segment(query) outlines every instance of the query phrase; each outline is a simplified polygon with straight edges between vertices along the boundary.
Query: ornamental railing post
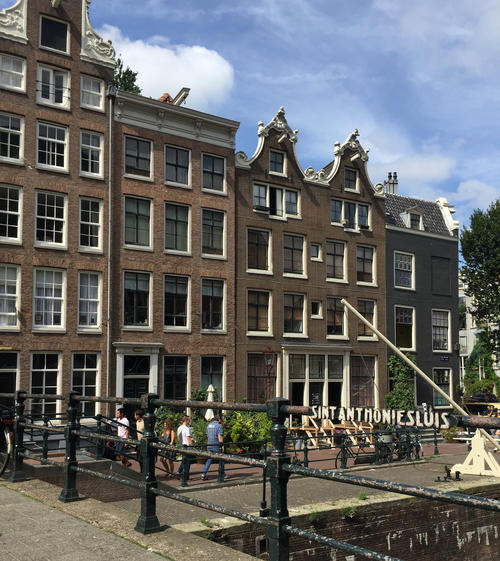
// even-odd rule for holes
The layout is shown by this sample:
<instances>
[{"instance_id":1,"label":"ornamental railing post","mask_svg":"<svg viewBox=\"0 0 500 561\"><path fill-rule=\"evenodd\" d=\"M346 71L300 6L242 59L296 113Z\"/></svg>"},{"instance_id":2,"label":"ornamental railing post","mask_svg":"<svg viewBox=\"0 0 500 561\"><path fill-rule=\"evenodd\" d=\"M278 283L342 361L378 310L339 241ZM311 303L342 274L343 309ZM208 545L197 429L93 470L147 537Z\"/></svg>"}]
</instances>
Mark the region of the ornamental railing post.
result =
<instances>
[{"instance_id":1,"label":"ornamental railing post","mask_svg":"<svg viewBox=\"0 0 500 561\"><path fill-rule=\"evenodd\" d=\"M66 397L67 408L66 415L66 426L64 432L66 444L66 455L64 465L64 478L63 487L59 499L62 502L71 502L79 499L78 492L76 488L76 470L77 464L76 452L78 437L74 432L80 428L78 417L78 403L75 399L75 396L79 395L78 392L70 392Z\"/></svg>"},{"instance_id":2,"label":"ornamental railing post","mask_svg":"<svg viewBox=\"0 0 500 561\"><path fill-rule=\"evenodd\" d=\"M289 561L289 536L283 531L283 526L291 524L287 506L287 485L290 474L283 470L283 466L290 463L290 457L285 454L285 444L287 429L284 423L286 415L281 412L281 407L290 404L289 400L277 397L266 401L267 414L272 420L271 434L272 452L267 461L267 473L269 478L271 490L271 498L270 513L268 519L267 533L269 544L269 561Z\"/></svg>"},{"instance_id":3,"label":"ornamental railing post","mask_svg":"<svg viewBox=\"0 0 500 561\"><path fill-rule=\"evenodd\" d=\"M157 454L157 450L150 444L157 443L157 438L155 428L156 424L155 407L152 403L153 399L158 399L158 395L154 394L146 394L141 397L141 406L144 410L144 433L140 441L140 451L142 459L142 476L141 499L141 513L135 526L135 530L143 534L154 532L160 530L160 525L156 513L156 495L152 490L157 488L157 481L155 473Z\"/></svg>"},{"instance_id":4,"label":"ornamental railing post","mask_svg":"<svg viewBox=\"0 0 500 561\"><path fill-rule=\"evenodd\" d=\"M96 447L95 458L96 460L100 460L103 459L103 453L104 441L100 439L98 439L96 443ZM96 431L98 435L102 434L102 414L98 414L95 416L96 420Z\"/></svg>"},{"instance_id":5,"label":"ornamental railing post","mask_svg":"<svg viewBox=\"0 0 500 561\"><path fill-rule=\"evenodd\" d=\"M24 435L24 429L25 417L24 415L27 392L21 390L17 390L16 395L15 415L14 434L15 444L13 462L13 467L10 479L13 482L26 480L26 475L24 471L23 454L25 450L23 439Z\"/></svg>"}]
</instances>

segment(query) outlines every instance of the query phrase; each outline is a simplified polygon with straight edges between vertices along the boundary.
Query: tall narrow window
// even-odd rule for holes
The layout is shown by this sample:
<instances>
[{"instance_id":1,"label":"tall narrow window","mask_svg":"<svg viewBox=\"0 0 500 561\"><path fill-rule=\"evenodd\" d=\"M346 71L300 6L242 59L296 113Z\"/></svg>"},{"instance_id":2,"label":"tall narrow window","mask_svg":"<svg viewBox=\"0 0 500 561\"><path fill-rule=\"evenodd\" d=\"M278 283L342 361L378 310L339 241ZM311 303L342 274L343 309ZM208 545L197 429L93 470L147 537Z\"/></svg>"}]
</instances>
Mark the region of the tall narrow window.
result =
<instances>
[{"instance_id":1,"label":"tall narrow window","mask_svg":"<svg viewBox=\"0 0 500 561\"><path fill-rule=\"evenodd\" d=\"M18 281L19 271L17 266L13 265L2 265L0 267L0 329L10 329L18 327L19 293Z\"/></svg>"},{"instance_id":2,"label":"tall narrow window","mask_svg":"<svg viewBox=\"0 0 500 561\"><path fill-rule=\"evenodd\" d=\"M298 192L294 191L286 190L285 193L285 214L294 216L298 214Z\"/></svg>"},{"instance_id":3,"label":"tall narrow window","mask_svg":"<svg viewBox=\"0 0 500 561\"><path fill-rule=\"evenodd\" d=\"M124 274L124 325L128 326L145 327L149 325L149 306L150 284L150 273L128 272L127 270Z\"/></svg>"},{"instance_id":4,"label":"tall narrow window","mask_svg":"<svg viewBox=\"0 0 500 561\"><path fill-rule=\"evenodd\" d=\"M59 195L54 193L40 192L36 192L35 240L37 244L43 244L65 246L65 223L66 201L65 195Z\"/></svg>"},{"instance_id":5,"label":"tall narrow window","mask_svg":"<svg viewBox=\"0 0 500 561\"><path fill-rule=\"evenodd\" d=\"M284 324L283 329L284 333L293 334L300 334L304 333L304 295L296 294L284 294Z\"/></svg>"},{"instance_id":6,"label":"tall narrow window","mask_svg":"<svg viewBox=\"0 0 500 561\"><path fill-rule=\"evenodd\" d=\"M398 252L394 252L394 286L400 288L413 288L413 260L414 258L412 254Z\"/></svg>"},{"instance_id":7,"label":"tall narrow window","mask_svg":"<svg viewBox=\"0 0 500 561\"><path fill-rule=\"evenodd\" d=\"M364 204L358 204L358 227L364 229L362 228L366 229L369 228L369 206Z\"/></svg>"},{"instance_id":8,"label":"tall narrow window","mask_svg":"<svg viewBox=\"0 0 500 561\"><path fill-rule=\"evenodd\" d=\"M40 27L40 46L65 53L69 53L69 42L68 38L69 34L69 24L65 22L53 19L45 16L41 16Z\"/></svg>"},{"instance_id":9,"label":"tall narrow window","mask_svg":"<svg viewBox=\"0 0 500 561\"><path fill-rule=\"evenodd\" d=\"M64 325L63 311L64 299L64 281L65 277L63 271L47 269L35 269L34 304L33 322L34 328L62 328Z\"/></svg>"},{"instance_id":10,"label":"tall narrow window","mask_svg":"<svg viewBox=\"0 0 500 561\"><path fill-rule=\"evenodd\" d=\"M37 164L42 167L67 169L67 128L59 126L42 123L38 123L38 139Z\"/></svg>"},{"instance_id":11,"label":"tall narrow window","mask_svg":"<svg viewBox=\"0 0 500 561\"><path fill-rule=\"evenodd\" d=\"M203 188L205 189L223 192L224 191L225 165L224 158L205 154L203 156Z\"/></svg>"},{"instance_id":12,"label":"tall narrow window","mask_svg":"<svg viewBox=\"0 0 500 561\"><path fill-rule=\"evenodd\" d=\"M103 80L97 78L81 75L81 106L89 109L100 110L104 110L104 84Z\"/></svg>"},{"instance_id":13,"label":"tall narrow window","mask_svg":"<svg viewBox=\"0 0 500 561\"><path fill-rule=\"evenodd\" d=\"M284 174L284 167L285 157L284 153L271 150L270 153L270 173Z\"/></svg>"},{"instance_id":14,"label":"tall narrow window","mask_svg":"<svg viewBox=\"0 0 500 561\"><path fill-rule=\"evenodd\" d=\"M374 249L369 247L362 246L358 246L356 251L357 253L356 268L357 266L357 281L360 282L373 283L374 281L373 269Z\"/></svg>"},{"instance_id":15,"label":"tall narrow window","mask_svg":"<svg viewBox=\"0 0 500 561\"><path fill-rule=\"evenodd\" d=\"M326 275L328 279L334 279L341 280L345 279L344 259L345 255L345 242L327 241L326 244Z\"/></svg>"},{"instance_id":16,"label":"tall narrow window","mask_svg":"<svg viewBox=\"0 0 500 561\"><path fill-rule=\"evenodd\" d=\"M189 278L185 276L165 275L164 280L164 289L165 293L164 300L164 326L168 328L186 328L188 325L188 292Z\"/></svg>"},{"instance_id":17,"label":"tall narrow window","mask_svg":"<svg viewBox=\"0 0 500 561\"><path fill-rule=\"evenodd\" d=\"M136 176L149 178L151 175L151 141L143 140L137 138L125 137L125 173Z\"/></svg>"},{"instance_id":18,"label":"tall narrow window","mask_svg":"<svg viewBox=\"0 0 500 561\"><path fill-rule=\"evenodd\" d=\"M449 338L449 311L443 310L432 310L432 347L434 351L450 351Z\"/></svg>"},{"instance_id":19,"label":"tall narrow window","mask_svg":"<svg viewBox=\"0 0 500 561\"><path fill-rule=\"evenodd\" d=\"M342 201L333 199L330 202L330 221L333 223L341 223L342 217Z\"/></svg>"},{"instance_id":20,"label":"tall narrow window","mask_svg":"<svg viewBox=\"0 0 500 561\"><path fill-rule=\"evenodd\" d=\"M352 229L356 228L356 203L346 202L344 204L344 226L347 228Z\"/></svg>"},{"instance_id":21,"label":"tall narrow window","mask_svg":"<svg viewBox=\"0 0 500 561\"><path fill-rule=\"evenodd\" d=\"M0 113L0 161L19 163L22 157L23 129L24 120L19 117L2 113Z\"/></svg>"},{"instance_id":22,"label":"tall narrow window","mask_svg":"<svg viewBox=\"0 0 500 561\"><path fill-rule=\"evenodd\" d=\"M284 273L298 274L301 275L304 273L303 258L303 252L304 238L300 236L288 234L284 234L283 238L284 264Z\"/></svg>"},{"instance_id":23,"label":"tall narrow window","mask_svg":"<svg viewBox=\"0 0 500 561\"><path fill-rule=\"evenodd\" d=\"M164 357L164 399L185 400L187 396L188 366L188 356L181 356L169 355Z\"/></svg>"},{"instance_id":24,"label":"tall narrow window","mask_svg":"<svg viewBox=\"0 0 500 561\"><path fill-rule=\"evenodd\" d=\"M102 146L103 138L101 134L83 131L81 132L80 159L80 172L85 175L90 175L98 177L102 177Z\"/></svg>"},{"instance_id":25,"label":"tall narrow window","mask_svg":"<svg viewBox=\"0 0 500 561\"><path fill-rule=\"evenodd\" d=\"M265 291L261 291L249 290L247 295L248 301L248 308L247 317L248 331L263 332L269 332L269 292Z\"/></svg>"},{"instance_id":26,"label":"tall narrow window","mask_svg":"<svg viewBox=\"0 0 500 561\"><path fill-rule=\"evenodd\" d=\"M349 168L345 168L344 171L344 188L350 190L357 190L357 174L356 170Z\"/></svg>"},{"instance_id":27,"label":"tall narrow window","mask_svg":"<svg viewBox=\"0 0 500 561\"><path fill-rule=\"evenodd\" d=\"M0 53L0 87L13 90L24 91L25 89L25 60L4 53Z\"/></svg>"},{"instance_id":28,"label":"tall narrow window","mask_svg":"<svg viewBox=\"0 0 500 561\"><path fill-rule=\"evenodd\" d=\"M143 199L126 196L125 201L125 244L135 246L150 247L150 217L151 201L147 199Z\"/></svg>"},{"instance_id":29,"label":"tall narrow window","mask_svg":"<svg viewBox=\"0 0 500 561\"><path fill-rule=\"evenodd\" d=\"M358 310L363 317L373 325L375 316L375 302L371 300L358 299ZM363 322L359 319L358 326L358 337L373 337L374 335L373 330Z\"/></svg>"},{"instance_id":30,"label":"tall narrow window","mask_svg":"<svg viewBox=\"0 0 500 561\"><path fill-rule=\"evenodd\" d=\"M81 396L92 397L96 396L97 384L98 362L98 355L95 353L73 353L72 376L72 390L78 392ZM95 404L91 401L80 401L80 406L84 415L89 416L95 415Z\"/></svg>"},{"instance_id":31,"label":"tall narrow window","mask_svg":"<svg viewBox=\"0 0 500 561\"><path fill-rule=\"evenodd\" d=\"M168 251L187 253L188 249L189 219L189 207L183 205L179 205L171 203L165 203L165 249Z\"/></svg>"},{"instance_id":32,"label":"tall narrow window","mask_svg":"<svg viewBox=\"0 0 500 561\"><path fill-rule=\"evenodd\" d=\"M341 298L327 298L327 336L341 336L345 335L345 313L343 304L341 302Z\"/></svg>"},{"instance_id":33,"label":"tall narrow window","mask_svg":"<svg viewBox=\"0 0 500 561\"><path fill-rule=\"evenodd\" d=\"M413 314L413 308L408 307L396 306L395 309L396 342L396 347L403 349L414 349L414 340L413 336L414 330L413 325L414 321Z\"/></svg>"},{"instance_id":34,"label":"tall narrow window","mask_svg":"<svg viewBox=\"0 0 500 561\"><path fill-rule=\"evenodd\" d=\"M202 209L202 253L206 255L211 255L222 256L224 253L224 213L222 212L206 209Z\"/></svg>"},{"instance_id":35,"label":"tall narrow window","mask_svg":"<svg viewBox=\"0 0 500 561\"><path fill-rule=\"evenodd\" d=\"M189 170L190 152L185 149L169 146L165 146L165 178L166 182L178 184L182 186L189 186Z\"/></svg>"},{"instance_id":36,"label":"tall narrow window","mask_svg":"<svg viewBox=\"0 0 500 561\"><path fill-rule=\"evenodd\" d=\"M0 185L0 241L5 242L21 242L20 224L21 212L20 203L21 193L19 188Z\"/></svg>"},{"instance_id":37,"label":"tall narrow window","mask_svg":"<svg viewBox=\"0 0 500 561\"><path fill-rule=\"evenodd\" d=\"M39 65L37 77L38 82L37 87L37 102L43 104L50 105L65 109L69 108L70 102L70 90L69 86L70 76L68 71L63 70L46 66Z\"/></svg>"},{"instance_id":38,"label":"tall narrow window","mask_svg":"<svg viewBox=\"0 0 500 561\"><path fill-rule=\"evenodd\" d=\"M443 391L450 396L450 369L446 368L433 368L433 380L436 385ZM440 394L434 390L433 393L433 406L445 406L449 405L448 401Z\"/></svg>"},{"instance_id":39,"label":"tall narrow window","mask_svg":"<svg viewBox=\"0 0 500 561\"><path fill-rule=\"evenodd\" d=\"M32 394L57 395L59 371L59 355L56 353L34 353L31 358L31 390ZM47 398L41 399L34 398L31 403L31 414L35 416L48 415L54 417L57 411L56 399Z\"/></svg>"},{"instance_id":40,"label":"tall narrow window","mask_svg":"<svg viewBox=\"0 0 500 561\"><path fill-rule=\"evenodd\" d=\"M78 312L78 326L82 328L90 328L95 329L100 327L100 315L99 311L100 293L100 277L98 273L88 272L79 272L79 289Z\"/></svg>"},{"instance_id":41,"label":"tall narrow window","mask_svg":"<svg viewBox=\"0 0 500 561\"><path fill-rule=\"evenodd\" d=\"M80 220L79 224L80 232L80 250L98 250L102 248L101 237L101 217L102 213L101 208L101 201L93 199L80 198Z\"/></svg>"},{"instance_id":42,"label":"tall narrow window","mask_svg":"<svg viewBox=\"0 0 500 561\"><path fill-rule=\"evenodd\" d=\"M248 261L247 265L248 269L262 270L265 271L269 270L269 231L251 230L249 229L247 233L247 241L248 245L247 252L247 257Z\"/></svg>"},{"instance_id":43,"label":"tall narrow window","mask_svg":"<svg viewBox=\"0 0 500 561\"><path fill-rule=\"evenodd\" d=\"M202 388L207 388L211 384L217 391L217 395L224 399L223 388L223 378L224 356L201 356L201 375L200 384Z\"/></svg>"},{"instance_id":44,"label":"tall narrow window","mask_svg":"<svg viewBox=\"0 0 500 561\"><path fill-rule=\"evenodd\" d=\"M203 330L221 330L224 328L223 321L224 289L224 281L220 280L202 279L202 324L201 326Z\"/></svg>"}]
</instances>

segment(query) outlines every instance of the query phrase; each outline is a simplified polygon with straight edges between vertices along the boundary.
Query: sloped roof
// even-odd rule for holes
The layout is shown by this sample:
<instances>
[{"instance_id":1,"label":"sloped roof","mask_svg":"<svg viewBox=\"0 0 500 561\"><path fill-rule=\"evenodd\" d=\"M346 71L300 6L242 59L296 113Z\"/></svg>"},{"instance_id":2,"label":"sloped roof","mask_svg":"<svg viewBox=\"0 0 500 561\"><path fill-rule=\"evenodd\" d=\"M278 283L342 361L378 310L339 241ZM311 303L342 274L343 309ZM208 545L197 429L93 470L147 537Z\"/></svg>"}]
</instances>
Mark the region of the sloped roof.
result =
<instances>
[{"instance_id":1,"label":"sloped roof","mask_svg":"<svg viewBox=\"0 0 500 561\"><path fill-rule=\"evenodd\" d=\"M446 224L440 208L437 203L390 193L386 193L386 224L409 229L403 221L402 216L409 210L415 209L422 214L422 218L424 231L447 236L452 236Z\"/></svg>"}]
</instances>

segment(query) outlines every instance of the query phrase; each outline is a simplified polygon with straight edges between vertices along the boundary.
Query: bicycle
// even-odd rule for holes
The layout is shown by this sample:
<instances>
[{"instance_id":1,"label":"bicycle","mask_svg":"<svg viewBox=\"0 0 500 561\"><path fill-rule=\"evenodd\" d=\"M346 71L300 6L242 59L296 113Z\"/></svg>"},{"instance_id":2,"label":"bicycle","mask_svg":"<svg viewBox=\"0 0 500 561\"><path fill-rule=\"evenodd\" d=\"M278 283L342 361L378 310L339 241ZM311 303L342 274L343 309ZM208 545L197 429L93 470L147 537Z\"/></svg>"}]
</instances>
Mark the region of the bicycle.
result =
<instances>
[{"instance_id":1,"label":"bicycle","mask_svg":"<svg viewBox=\"0 0 500 561\"><path fill-rule=\"evenodd\" d=\"M0 418L0 477L1 477L9 465L13 463L14 445L13 414L13 410L0 404L2 408Z\"/></svg>"},{"instance_id":2,"label":"bicycle","mask_svg":"<svg viewBox=\"0 0 500 561\"><path fill-rule=\"evenodd\" d=\"M345 466L351 457L353 460L354 464L370 463L374 463L376 459L375 452L373 451L373 447L366 435L361 434L356 435L357 444L348 444L343 448L341 448L334 459L335 470L342 467L343 462L342 461L344 453L345 455ZM388 446L384 444L382 447L386 447L388 449L380 452L379 456L384 459L385 462L391 461L392 455ZM348 438L345 434L342 438Z\"/></svg>"}]
</instances>

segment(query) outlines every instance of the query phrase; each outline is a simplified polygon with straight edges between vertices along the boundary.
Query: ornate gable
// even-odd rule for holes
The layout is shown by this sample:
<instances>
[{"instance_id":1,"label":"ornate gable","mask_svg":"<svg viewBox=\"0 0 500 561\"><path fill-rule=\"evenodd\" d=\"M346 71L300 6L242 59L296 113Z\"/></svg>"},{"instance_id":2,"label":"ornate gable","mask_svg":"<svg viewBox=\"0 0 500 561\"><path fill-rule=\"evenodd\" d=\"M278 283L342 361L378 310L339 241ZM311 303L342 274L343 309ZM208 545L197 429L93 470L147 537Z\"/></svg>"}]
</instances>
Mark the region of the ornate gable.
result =
<instances>
[{"instance_id":1,"label":"ornate gable","mask_svg":"<svg viewBox=\"0 0 500 561\"><path fill-rule=\"evenodd\" d=\"M15 5L0 11L0 37L16 41L23 43L27 43L27 0L18 0Z\"/></svg>"},{"instance_id":2,"label":"ornate gable","mask_svg":"<svg viewBox=\"0 0 500 561\"><path fill-rule=\"evenodd\" d=\"M97 62L103 65L114 68L116 63L115 58L115 51L110 41L104 41L93 28L90 22L89 13L89 6L92 0L82 0L82 39L81 58L90 62Z\"/></svg>"}]
</instances>

